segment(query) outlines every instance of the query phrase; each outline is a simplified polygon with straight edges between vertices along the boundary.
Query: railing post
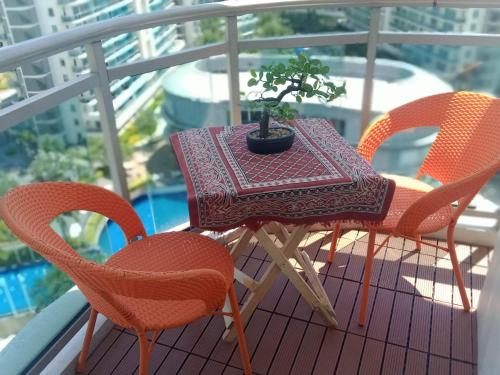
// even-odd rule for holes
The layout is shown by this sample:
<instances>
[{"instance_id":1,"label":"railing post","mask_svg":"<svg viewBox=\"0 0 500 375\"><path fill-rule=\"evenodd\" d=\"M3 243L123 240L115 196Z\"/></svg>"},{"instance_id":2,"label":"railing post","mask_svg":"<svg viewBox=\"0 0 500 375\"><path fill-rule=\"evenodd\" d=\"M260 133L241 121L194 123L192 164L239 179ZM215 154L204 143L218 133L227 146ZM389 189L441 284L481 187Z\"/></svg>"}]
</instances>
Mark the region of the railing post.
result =
<instances>
[{"instance_id":1,"label":"railing post","mask_svg":"<svg viewBox=\"0 0 500 375\"><path fill-rule=\"evenodd\" d=\"M228 16L226 19L227 39L228 61L228 74L230 113L231 125L238 125L242 123L241 114L240 86L239 77L239 52L238 39L237 16Z\"/></svg>"},{"instance_id":2,"label":"railing post","mask_svg":"<svg viewBox=\"0 0 500 375\"><path fill-rule=\"evenodd\" d=\"M361 116L360 136L362 135L369 124L370 120L373 89L373 83L375 64L380 23L381 7L376 7L371 9L371 14L369 34L367 46L367 53L366 70L363 93Z\"/></svg>"},{"instance_id":3,"label":"railing post","mask_svg":"<svg viewBox=\"0 0 500 375\"><path fill-rule=\"evenodd\" d=\"M129 194L125 171L123 165L122 155L120 147L113 103L103 48L101 42L99 41L85 45L91 72L96 73L99 77L99 85L95 89L96 100L101 122L105 145L114 191L126 199L129 200Z\"/></svg>"}]
</instances>

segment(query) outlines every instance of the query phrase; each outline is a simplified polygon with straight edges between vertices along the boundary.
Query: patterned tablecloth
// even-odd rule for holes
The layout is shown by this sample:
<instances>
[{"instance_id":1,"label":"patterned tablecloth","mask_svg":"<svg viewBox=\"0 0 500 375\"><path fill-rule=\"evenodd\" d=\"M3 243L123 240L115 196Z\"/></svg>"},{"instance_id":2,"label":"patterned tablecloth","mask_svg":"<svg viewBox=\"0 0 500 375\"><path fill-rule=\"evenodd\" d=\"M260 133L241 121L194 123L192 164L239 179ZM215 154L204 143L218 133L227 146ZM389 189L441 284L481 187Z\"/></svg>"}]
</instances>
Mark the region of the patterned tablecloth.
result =
<instances>
[{"instance_id":1,"label":"patterned tablecloth","mask_svg":"<svg viewBox=\"0 0 500 375\"><path fill-rule=\"evenodd\" d=\"M170 139L186 181L191 225L200 228L221 231L245 225L255 229L268 221L278 221L285 224L303 224L326 223L338 220L349 220L375 224L385 218L394 190L394 182L381 176L339 135L330 122L320 119L295 119L296 138L291 149L283 153L267 155L252 154L247 148L245 135L250 129L258 128L257 124L232 127L215 127L189 130L173 134Z\"/></svg>"}]
</instances>

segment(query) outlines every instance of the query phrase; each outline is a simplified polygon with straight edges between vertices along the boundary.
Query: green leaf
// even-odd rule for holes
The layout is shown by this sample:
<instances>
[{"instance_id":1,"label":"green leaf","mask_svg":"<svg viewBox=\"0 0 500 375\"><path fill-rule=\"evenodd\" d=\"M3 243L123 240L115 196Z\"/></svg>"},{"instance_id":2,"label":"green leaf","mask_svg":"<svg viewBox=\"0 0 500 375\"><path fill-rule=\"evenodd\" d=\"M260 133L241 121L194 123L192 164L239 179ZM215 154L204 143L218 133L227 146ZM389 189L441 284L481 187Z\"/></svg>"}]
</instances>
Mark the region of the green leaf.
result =
<instances>
[{"instance_id":1,"label":"green leaf","mask_svg":"<svg viewBox=\"0 0 500 375\"><path fill-rule=\"evenodd\" d=\"M293 58L291 58L288 60L290 64L296 64L298 63L297 59Z\"/></svg>"},{"instance_id":2,"label":"green leaf","mask_svg":"<svg viewBox=\"0 0 500 375\"><path fill-rule=\"evenodd\" d=\"M255 78L252 78L247 82L247 86L252 87L252 86L256 86L258 82L257 81Z\"/></svg>"},{"instance_id":3,"label":"green leaf","mask_svg":"<svg viewBox=\"0 0 500 375\"><path fill-rule=\"evenodd\" d=\"M318 59L312 59L310 60L311 64L316 65L320 65L321 63L322 62Z\"/></svg>"},{"instance_id":4,"label":"green leaf","mask_svg":"<svg viewBox=\"0 0 500 375\"><path fill-rule=\"evenodd\" d=\"M301 96L297 95L295 98L297 103L302 103L302 99Z\"/></svg>"},{"instance_id":5,"label":"green leaf","mask_svg":"<svg viewBox=\"0 0 500 375\"><path fill-rule=\"evenodd\" d=\"M284 73L286 69L285 65L282 63L280 63L276 66L275 71L279 73Z\"/></svg>"},{"instance_id":6,"label":"green leaf","mask_svg":"<svg viewBox=\"0 0 500 375\"><path fill-rule=\"evenodd\" d=\"M309 92L313 91L313 87L309 84L308 83L304 83L303 86L303 90L307 92Z\"/></svg>"},{"instance_id":7,"label":"green leaf","mask_svg":"<svg viewBox=\"0 0 500 375\"><path fill-rule=\"evenodd\" d=\"M257 73L255 69L251 69L250 72L251 76L254 78L258 77L257 76Z\"/></svg>"},{"instance_id":8,"label":"green leaf","mask_svg":"<svg viewBox=\"0 0 500 375\"><path fill-rule=\"evenodd\" d=\"M324 75L326 75L330 70L331 69L327 66L322 66L320 69L320 73Z\"/></svg>"}]
</instances>

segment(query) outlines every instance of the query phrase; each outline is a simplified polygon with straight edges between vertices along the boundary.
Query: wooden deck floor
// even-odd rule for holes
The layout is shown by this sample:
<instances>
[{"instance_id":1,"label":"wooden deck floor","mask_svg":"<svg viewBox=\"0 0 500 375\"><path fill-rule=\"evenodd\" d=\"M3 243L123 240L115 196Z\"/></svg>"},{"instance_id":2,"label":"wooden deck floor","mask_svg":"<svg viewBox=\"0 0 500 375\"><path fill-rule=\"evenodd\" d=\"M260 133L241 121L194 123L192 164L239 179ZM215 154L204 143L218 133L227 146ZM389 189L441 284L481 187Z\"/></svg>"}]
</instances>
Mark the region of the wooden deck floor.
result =
<instances>
[{"instance_id":1,"label":"wooden deck floor","mask_svg":"<svg viewBox=\"0 0 500 375\"><path fill-rule=\"evenodd\" d=\"M330 241L329 232L311 233L303 244L314 262L337 314L339 329L327 329L320 317L311 310L285 278L281 276L245 326L254 372L258 374L437 374L472 374L476 372L477 354L475 309L487 269L490 255L489 250L462 245L458 247L463 274L473 308L472 313L464 313L458 291L455 286L449 258L446 253L424 246L421 252L414 251L415 244L408 240L392 239L384 249L378 253L374 264L367 324L363 329L357 325L358 305L367 239L366 233L350 231L343 236L333 264L328 266L326 259ZM150 374L241 374L239 354L236 345L222 342L223 322L219 316L200 320L185 327L164 331L159 338L150 363ZM138 346L136 338L131 332L115 327L90 356L86 369L91 374L137 374ZM259 276L268 260L263 250L254 243L236 265L249 274ZM239 285L238 292L240 298L244 297L245 289Z\"/></svg>"}]
</instances>

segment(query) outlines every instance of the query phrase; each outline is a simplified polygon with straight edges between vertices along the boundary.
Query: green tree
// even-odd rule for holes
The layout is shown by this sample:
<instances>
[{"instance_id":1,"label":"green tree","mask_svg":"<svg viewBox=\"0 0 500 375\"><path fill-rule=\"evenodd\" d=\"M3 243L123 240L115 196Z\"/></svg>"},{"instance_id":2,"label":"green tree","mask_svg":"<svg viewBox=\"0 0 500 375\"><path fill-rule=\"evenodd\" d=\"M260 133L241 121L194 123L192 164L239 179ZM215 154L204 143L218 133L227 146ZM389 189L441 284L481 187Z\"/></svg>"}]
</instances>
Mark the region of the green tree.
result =
<instances>
[{"instance_id":1,"label":"green tree","mask_svg":"<svg viewBox=\"0 0 500 375\"><path fill-rule=\"evenodd\" d=\"M95 181L95 177L93 169L88 159L86 159L85 150L80 147L72 147L62 151L47 151L40 149L28 168L28 173L36 181L78 181L91 183Z\"/></svg>"},{"instance_id":2,"label":"green tree","mask_svg":"<svg viewBox=\"0 0 500 375\"><path fill-rule=\"evenodd\" d=\"M272 37L289 35L293 35L293 30L287 25L285 21L279 13L273 12L260 13L255 28L255 35L258 37Z\"/></svg>"},{"instance_id":3,"label":"green tree","mask_svg":"<svg viewBox=\"0 0 500 375\"><path fill-rule=\"evenodd\" d=\"M211 18L205 19L200 21L200 29L201 33L196 42L199 45L207 44L212 43L223 41L225 38L225 27L222 20L217 18Z\"/></svg>"},{"instance_id":4,"label":"green tree","mask_svg":"<svg viewBox=\"0 0 500 375\"><path fill-rule=\"evenodd\" d=\"M17 183L15 179L8 175L4 172L0 171L0 196L2 196L10 189L17 185ZM0 221L0 242L9 242L15 240L15 237L6 226L3 221Z\"/></svg>"}]
</instances>

